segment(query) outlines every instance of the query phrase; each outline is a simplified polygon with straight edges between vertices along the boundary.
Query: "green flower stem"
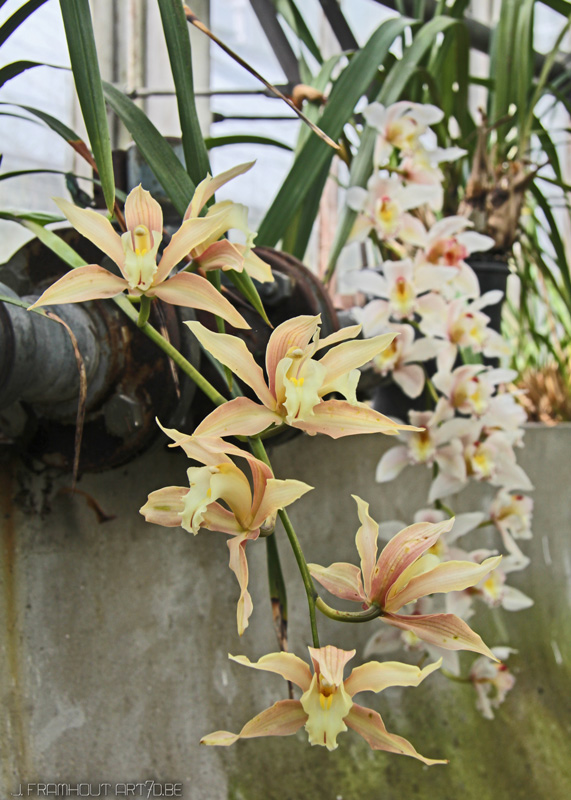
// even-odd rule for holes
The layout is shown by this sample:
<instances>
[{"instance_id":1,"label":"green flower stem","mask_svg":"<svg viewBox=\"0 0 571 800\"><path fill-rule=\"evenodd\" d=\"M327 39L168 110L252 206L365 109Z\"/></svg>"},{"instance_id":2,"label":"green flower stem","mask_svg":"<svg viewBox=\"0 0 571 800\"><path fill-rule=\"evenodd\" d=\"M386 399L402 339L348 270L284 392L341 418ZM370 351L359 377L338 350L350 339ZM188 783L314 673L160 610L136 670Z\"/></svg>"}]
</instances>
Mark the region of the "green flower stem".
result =
<instances>
[{"instance_id":1,"label":"green flower stem","mask_svg":"<svg viewBox=\"0 0 571 800\"><path fill-rule=\"evenodd\" d=\"M285 509L281 509L278 513L287 535L299 568L300 570L307 596L313 645L316 649L320 647L315 609L317 596L310 573L301 548L293 527Z\"/></svg>"},{"instance_id":2,"label":"green flower stem","mask_svg":"<svg viewBox=\"0 0 571 800\"><path fill-rule=\"evenodd\" d=\"M428 376L426 378L426 384L430 393L431 396L435 403L438 403L439 398L435 388L432 382Z\"/></svg>"},{"instance_id":3,"label":"green flower stem","mask_svg":"<svg viewBox=\"0 0 571 800\"><path fill-rule=\"evenodd\" d=\"M227 401L190 363L187 359L147 322L139 329L160 347L195 383L216 405L221 405ZM294 553L299 568L301 573L308 600L309 612L313 643L316 648L320 647L317 628L315 608L315 600L317 596L299 541L286 511L282 509L278 512ZM253 454L269 466L271 465L262 441L257 437L250 437L249 442ZM137 322L139 315L130 302L124 297L118 297L114 300L132 320Z\"/></svg>"},{"instance_id":4,"label":"green flower stem","mask_svg":"<svg viewBox=\"0 0 571 800\"><path fill-rule=\"evenodd\" d=\"M448 514L451 518L455 516L455 512L449 506L445 504L440 500L436 500L434 503L436 509L441 510Z\"/></svg>"},{"instance_id":5,"label":"green flower stem","mask_svg":"<svg viewBox=\"0 0 571 800\"><path fill-rule=\"evenodd\" d=\"M142 295L139 309L139 313L137 321L137 325L140 329L148 322L150 314L152 302L152 298L146 295Z\"/></svg>"},{"instance_id":6,"label":"green flower stem","mask_svg":"<svg viewBox=\"0 0 571 800\"><path fill-rule=\"evenodd\" d=\"M204 392L215 405L221 405L227 401L200 373L183 355L154 328L147 322L139 329L149 338L163 350L181 369L186 374L192 379L200 390ZM139 313L125 297L120 296L113 299L116 303L130 319L137 323L139 318Z\"/></svg>"},{"instance_id":7,"label":"green flower stem","mask_svg":"<svg viewBox=\"0 0 571 800\"><path fill-rule=\"evenodd\" d=\"M311 628L312 632L313 647L320 648L315 610L315 602L317 595L300 543L286 511L282 508L278 513L287 535L299 568L307 595ZM253 454L258 458L269 466L271 466L267 453L263 444L259 437L250 437L249 444ZM276 547L276 557L279 558Z\"/></svg>"},{"instance_id":8,"label":"green flower stem","mask_svg":"<svg viewBox=\"0 0 571 800\"><path fill-rule=\"evenodd\" d=\"M315 604L318 609L326 616L330 618L341 622L356 623L368 622L383 615L381 608L377 606L373 606L369 609L359 612L353 612L339 611L326 604L321 597L317 597Z\"/></svg>"},{"instance_id":9,"label":"green flower stem","mask_svg":"<svg viewBox=\"0 0 571 800\"><path fill-rule=\"evenodd\" d=\"M472 683L471 678L467 677L458 676L448 670L442 667L439 671L443 676L450 680L461 683Z\"/></svg>"}]
</instances>

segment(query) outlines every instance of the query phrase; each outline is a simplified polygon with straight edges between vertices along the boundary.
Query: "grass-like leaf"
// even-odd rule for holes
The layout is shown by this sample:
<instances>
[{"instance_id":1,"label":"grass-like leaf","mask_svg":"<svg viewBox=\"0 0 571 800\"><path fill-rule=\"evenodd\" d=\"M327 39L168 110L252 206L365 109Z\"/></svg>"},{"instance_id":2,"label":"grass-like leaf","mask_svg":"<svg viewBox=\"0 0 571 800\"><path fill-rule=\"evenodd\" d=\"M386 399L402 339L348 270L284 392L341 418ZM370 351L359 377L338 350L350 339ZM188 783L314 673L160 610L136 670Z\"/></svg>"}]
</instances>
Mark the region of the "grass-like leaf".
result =
<instances>
[{"instance_id":1,"label":"grass-like leaf","mask_svg":"<svg viewBox=\"0 0 571 800\"><path fill-rule=\"evenodd\" d=\"M208 154L200 128L195 101L190 39L184 11L180 0L158 0L158 4L174 82L180 123L182 134L182 143L187 171L194 184L198 184L210 171Z\"/></svg>"}]
</instances>

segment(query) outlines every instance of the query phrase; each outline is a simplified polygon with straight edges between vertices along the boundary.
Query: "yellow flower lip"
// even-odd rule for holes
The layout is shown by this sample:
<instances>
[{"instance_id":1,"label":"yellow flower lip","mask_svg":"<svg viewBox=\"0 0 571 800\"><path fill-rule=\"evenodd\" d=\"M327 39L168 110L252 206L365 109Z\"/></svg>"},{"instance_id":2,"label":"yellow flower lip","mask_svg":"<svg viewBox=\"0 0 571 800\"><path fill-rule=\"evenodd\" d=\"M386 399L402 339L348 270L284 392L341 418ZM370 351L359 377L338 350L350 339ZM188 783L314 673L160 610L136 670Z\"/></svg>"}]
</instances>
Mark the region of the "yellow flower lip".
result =
<instances>
[{"instance_id":1,"label":"yellow flower lip","mask_svg":"<svg viewBox=\"0 0 571 800\"><path fill-rule=\"evenodd\" d=\"M148 229L145 225L139 224L133 229L134 245L135 254L143 256L147 254L152 248L152 240L151 235Z\"/></svg>"}]
</instances>

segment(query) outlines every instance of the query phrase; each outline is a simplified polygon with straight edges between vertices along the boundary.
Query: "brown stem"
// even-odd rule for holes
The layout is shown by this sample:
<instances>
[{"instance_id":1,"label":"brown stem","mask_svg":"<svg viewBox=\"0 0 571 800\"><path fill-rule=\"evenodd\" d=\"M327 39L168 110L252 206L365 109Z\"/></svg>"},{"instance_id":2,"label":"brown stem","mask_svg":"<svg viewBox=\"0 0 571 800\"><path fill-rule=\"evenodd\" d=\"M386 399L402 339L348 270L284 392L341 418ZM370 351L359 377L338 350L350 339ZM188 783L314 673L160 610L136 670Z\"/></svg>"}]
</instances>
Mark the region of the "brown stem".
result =
<instances>
[{"instance_id":1,"label":"brown stem","mask_svg":"<svg viewBox=\"0 0 571 800\"><path fill-rule=\"evenodd\" d=\"M204 25L185 4L183 7L187 21L193 25L206 35L220 47L234 60L250 73L278 98L284 101L311 130L336 151L340 151L340 146L335 142L297 108L293 101L283 94L278 89L263 78L259 73L223 42Z\"/></svg>"}]
</instances>

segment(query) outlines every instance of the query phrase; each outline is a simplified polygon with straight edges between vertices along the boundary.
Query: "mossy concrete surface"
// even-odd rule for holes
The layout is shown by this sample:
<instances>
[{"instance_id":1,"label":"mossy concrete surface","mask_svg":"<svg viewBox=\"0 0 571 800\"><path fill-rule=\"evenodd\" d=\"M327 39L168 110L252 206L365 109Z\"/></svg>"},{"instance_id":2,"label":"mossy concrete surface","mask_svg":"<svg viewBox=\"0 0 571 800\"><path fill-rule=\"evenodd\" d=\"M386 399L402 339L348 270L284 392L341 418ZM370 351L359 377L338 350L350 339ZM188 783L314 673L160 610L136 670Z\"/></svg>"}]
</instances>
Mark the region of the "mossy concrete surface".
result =
<instances>
[{"instance_id":1,"label":"mossy concrete surface","mask_svg":"<svg viewBox=\"0 0 571 800\"><path fill-rule=\"evenodd\" d=\"M229 662L227 652L255 659L276 649L266 586L265 545L262 541L247 546L254 614L242 640L236 634L237 583L228 569L225 535L203 531L196 538L180 530L147 525L137 512L151 490L168 484L184 485L186 461L180 454L158 449L123 469L83 478L78 485L115 519L101 524L84 496L62 492L70 479L31 474L16 464L5 465L0 491L2 500L0 699L0 797L6 797L33 782L107 783L180 782L186 800L362 800L363 796L393 800L531 800L571 798L571 588L571 548L569 478L571 425L549 429L530 426L518 458L535 483L534 540L522 543L533 562L525 572L510 576L510 582L534 598L535 606L522 612L480 612L473 624L490 645L507 644L519 650L508 662L518 682L492 722L478 716L473 688L432 674L418 689L396 689L358 699L381 713L388 729L406 737L426 756L450 759L450 765L427 767L412 759L372 751L352 730L340 735L336 752L308 746L303 730L292 737L239 742L231 748L205 748L197 744L202 735L217 729L237 730L259 711L286 696L283 679ZM337 559L356 562L354 538L358 523L353 493L370 502L373 518L410 520L425 499L430 477L428 470L408 468L396 481L380 486L373 481L376 462L394 440L368 436L339 441L302 436L272 450L276 477L301 479L316 487L290 510L308 560L326 565ZM305 658L310 638L303 587L282 530L278 539L289 591L291 649ZM381 623L353 626L319 619L321 642L358 650L352 666L361 662L364 644ZM456 510L477 510L490 494L488 487L477 486L454 500Z\"/></svg>"}]
</instances>

